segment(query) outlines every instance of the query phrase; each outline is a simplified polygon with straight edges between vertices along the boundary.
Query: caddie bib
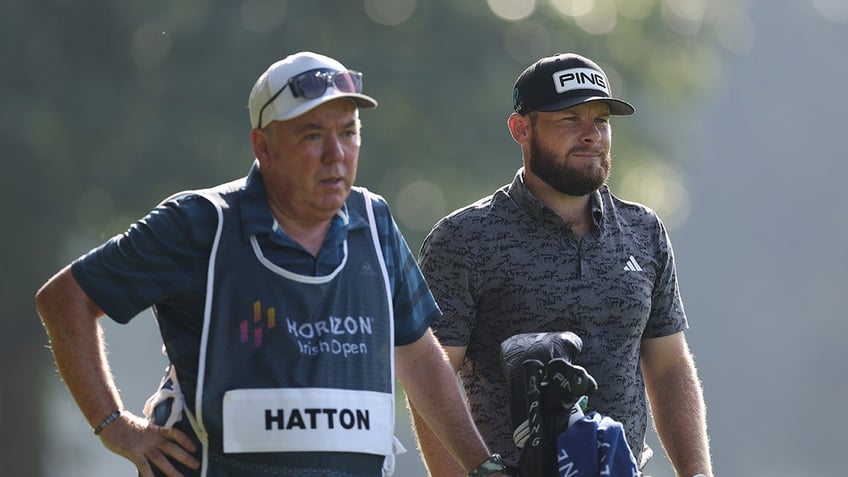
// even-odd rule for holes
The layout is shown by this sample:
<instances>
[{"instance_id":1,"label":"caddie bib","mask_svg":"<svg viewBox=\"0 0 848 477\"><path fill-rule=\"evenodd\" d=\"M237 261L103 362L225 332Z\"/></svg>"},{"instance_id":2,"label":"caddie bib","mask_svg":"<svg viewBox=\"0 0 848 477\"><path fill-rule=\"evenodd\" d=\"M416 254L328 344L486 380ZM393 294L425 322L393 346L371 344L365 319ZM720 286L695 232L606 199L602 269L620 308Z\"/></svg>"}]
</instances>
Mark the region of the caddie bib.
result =
<instances>
[{"instance_id":1,"label":"caddie bib","mask_svg":"<svg viewBox=\"0 0 848 477\"><path fill-rule=\"evenodd\" d=\"M349 230L341 263L329 276L300 276L270 261L256 236L246 236L242 231L236 191L208 191L200 193L214 204L219 214L219 227L210 258L195 407L197 432L204 444L204 476L237 475L214 471L231 456L241 463L255 461L257 468L322 468L330 463L333 468L345 469L346 460L361 462L361 453L380 459L393 453L394 407L394 335L388 276L377 236L370 199L366 190L354 187L343 212L357 211L371 226ZM215 462L209 466L209 454Z\"/></svg>"}]
</instances>

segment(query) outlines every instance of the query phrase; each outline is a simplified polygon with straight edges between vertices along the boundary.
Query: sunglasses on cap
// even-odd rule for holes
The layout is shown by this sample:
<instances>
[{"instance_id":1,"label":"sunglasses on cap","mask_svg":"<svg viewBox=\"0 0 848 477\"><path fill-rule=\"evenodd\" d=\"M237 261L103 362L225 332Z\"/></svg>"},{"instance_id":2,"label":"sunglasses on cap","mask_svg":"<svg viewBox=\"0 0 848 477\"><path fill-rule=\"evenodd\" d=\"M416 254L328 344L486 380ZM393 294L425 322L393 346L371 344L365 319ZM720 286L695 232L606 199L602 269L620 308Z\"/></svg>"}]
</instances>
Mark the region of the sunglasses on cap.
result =
<instances>
[{"instance_id":1,"label":"sunglasses on cap","mask_svg":"<svg viewBox=\"0 0 848 477\"><path fill-rule=\"evenodd\" d=\"M322 68L305 71L292 77L260 108L258 122L258 126L262 126L262 116L264 109L276 99L286 88L290 89L292 96L296 98L313 99L323 96L330 84L343 93L362 93L362 72L350 70L344 71L338 71Z\"/></svg>"}]
</instances>

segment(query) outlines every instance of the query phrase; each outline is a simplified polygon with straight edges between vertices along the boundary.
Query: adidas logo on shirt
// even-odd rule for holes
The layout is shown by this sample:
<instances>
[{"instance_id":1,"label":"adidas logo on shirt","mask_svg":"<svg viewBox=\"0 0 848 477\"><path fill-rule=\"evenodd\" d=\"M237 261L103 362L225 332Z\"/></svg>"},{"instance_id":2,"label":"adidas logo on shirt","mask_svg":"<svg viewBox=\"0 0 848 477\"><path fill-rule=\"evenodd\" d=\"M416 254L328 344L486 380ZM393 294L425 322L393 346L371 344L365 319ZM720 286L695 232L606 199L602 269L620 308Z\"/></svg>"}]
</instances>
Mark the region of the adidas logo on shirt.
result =
<instances>
[{"instance_id":1,"label":"adidas logo on shirt","mask_svg":"<svg viewBox=\"0 0 848 477\"><path fill-rule=\"evenodd\" d=\"M624 265L624 270L628 271L639 272L643 271L643 270L632 255L631 255L627 261L625 267Z\"/></svg>"}]
</instances>

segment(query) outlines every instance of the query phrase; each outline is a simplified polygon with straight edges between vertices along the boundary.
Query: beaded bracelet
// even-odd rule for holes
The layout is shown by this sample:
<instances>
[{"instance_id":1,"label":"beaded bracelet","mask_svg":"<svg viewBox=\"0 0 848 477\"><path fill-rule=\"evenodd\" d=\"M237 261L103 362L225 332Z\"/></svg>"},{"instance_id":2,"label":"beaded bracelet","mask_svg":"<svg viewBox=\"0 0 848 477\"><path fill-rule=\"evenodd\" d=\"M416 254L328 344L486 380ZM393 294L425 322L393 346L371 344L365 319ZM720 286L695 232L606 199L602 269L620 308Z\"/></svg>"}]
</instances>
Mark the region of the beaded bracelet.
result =
<instances>
[{"instance_id":1,"label":"beaded bracelet","mask_svg":"<svg viewBox=\"0 0 848 477\"><path fill-rule=\"evenodd\" d=\"M106 427L112 423L121 415L122 411L120 409L114 411L108 416L99 424L93 429L94 435L99 435Z\"/></svg>"}]
</instances>

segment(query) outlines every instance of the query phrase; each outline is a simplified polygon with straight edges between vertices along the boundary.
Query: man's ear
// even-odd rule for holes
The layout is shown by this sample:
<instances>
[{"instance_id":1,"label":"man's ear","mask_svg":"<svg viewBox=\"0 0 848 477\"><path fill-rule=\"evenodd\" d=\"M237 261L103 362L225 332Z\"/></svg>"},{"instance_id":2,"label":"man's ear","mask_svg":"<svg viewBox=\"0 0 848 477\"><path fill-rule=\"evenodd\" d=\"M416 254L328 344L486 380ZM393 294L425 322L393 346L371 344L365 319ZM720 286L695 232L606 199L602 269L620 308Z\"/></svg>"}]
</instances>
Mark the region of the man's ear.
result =
<instances>
[{"instance_id":1,"label":"man's ear","mask_svg":"<svg viewBox=\"0 0 848 477\"><path fill-rule=\"evenodd\" d=\"M268 160L269 155L268 146L268 138L266 132L258 128L254 128L251 132L251 141L255 158L259 159L260 165Z\"/></svg>"},{"instance_id":2,"label":"man's ear","mask_svg":"<svg viewBox=\"0 0 848 477\"><path fill-rule=\"evenodd\" d=\"M526 144L530 138L530 132L529 128L530 124L530 119L517 113L512 113L507 120L509 130L514 140L515 141L520 144Z\"/></svg>"}]
</instances>

